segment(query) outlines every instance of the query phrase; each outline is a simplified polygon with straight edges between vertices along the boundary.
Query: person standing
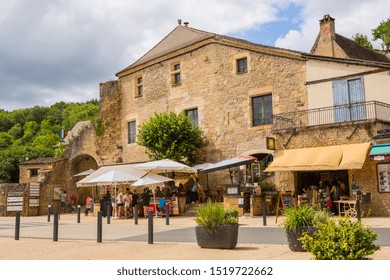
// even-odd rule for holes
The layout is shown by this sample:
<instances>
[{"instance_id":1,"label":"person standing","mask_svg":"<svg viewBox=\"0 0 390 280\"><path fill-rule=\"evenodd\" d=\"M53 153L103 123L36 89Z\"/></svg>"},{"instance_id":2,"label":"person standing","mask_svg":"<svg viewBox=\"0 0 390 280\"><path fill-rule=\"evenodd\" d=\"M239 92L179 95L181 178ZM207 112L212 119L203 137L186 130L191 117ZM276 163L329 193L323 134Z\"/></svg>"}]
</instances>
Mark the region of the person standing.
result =
<instances>
[{"instance_id":1,"label":"person standing","mask_svg":"<svg viewBox=\"0 0 390 280\"><path fill-rule=\"evenodd\" d=\"M118 194L116 200L117 198L117 213L116 211L118 219L121 219L122 213L122 209L124 205L123 194L122 192L118 192L120 193Z\"/></svg>"},{"instance_id":2,"label":"person standing","mask_svg":"<svg viewBox=\"0 0 390 280\"><path fill-rule=\"evenodd\" d=\"M150 201L151 197L150 192L148 187L147 186L144 190L144 192L142 194L142 201L144 216L146 218L148 217L148 213Z\"/></svg>"},{"instance_id":3,"label":"person standing","mask_svg":"<svg viewBox=\"0 0 390 280\"><path fill-rule=\"evenodd\" d=\"M198 184L199 178L195 178L195 180L193 186L191 190L191 194L190 199L191 199L191 203L195 203L197 200L197 194L198 188L199 182Z\"/></svg>"},{"instance_id":4,"label":"person standing","mask_svg":"<svg viewBox=\"0 0 390 280\"><path fill-rule=\"evenodd\" d=\"M64 190L61 195L60 198L62 213L63 215L65 212L67 200L67 194L65 190Z\"/></svg>"},{"instance_id":5,"label":"person standing","mask_svg":"<svg viewBox=\"0 0 390 280\"><path fill-rule=\"evenodd\" d=\"M91 208L91 198L89 195L86 199L85 214L85 216L88 216L88 214Z\"/></svg>"},{"instance_id":6,"label":"person standing","mask_svg":"<svg viewBox=\"0 0 390 280\"><path fill-rule=\"evenodd\" d=\"M137 210L135 208L136 205L138 205L138 195L136 191L137 190L133 190L133 192L131 198L131 206L133 210L133 216L134 216Z\"/></svg>"},{"instance_id":7,"label":"person standing","mask_svg":"<svg viewBox=\"0 0 390 280\"><path fill-rule=\"evenodd\" d=\"M131 196L129 191L125 196L124 194L124 213L125 219L128 219L129 215L131 212Z\"/></svg>"}]
</instances>

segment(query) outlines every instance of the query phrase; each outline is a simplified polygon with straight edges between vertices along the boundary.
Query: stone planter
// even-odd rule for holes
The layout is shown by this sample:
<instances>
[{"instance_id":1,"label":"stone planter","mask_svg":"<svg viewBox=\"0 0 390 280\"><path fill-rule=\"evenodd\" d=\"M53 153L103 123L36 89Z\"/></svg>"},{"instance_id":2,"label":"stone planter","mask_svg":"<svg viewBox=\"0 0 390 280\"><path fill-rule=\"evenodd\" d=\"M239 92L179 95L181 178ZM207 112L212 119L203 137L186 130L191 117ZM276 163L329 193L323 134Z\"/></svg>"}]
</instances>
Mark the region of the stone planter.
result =
<instances>
[{"instance_id":1,"label":"stone planter","mask_svg":"<svg viewBox=\"0 0 390 280\"><path fill-rule=\"evenodd\" d=\"M295 229L287 229L286 231L287 239L289 247L292 251L297 251L304 252L307 250L304 250L301 242L298 238L302 237L303 232L307 232L311 235L317 231L317 228L313 226L305 226L307 227L302 227Z\"/></svg>"},{"instance_id":2,"label":"stone planter","mask_svg":"<svg viewBox=\"0 0 390 280\"><path fill-rule=\"evenodd\" d=\"M211 230L207 227L199 226L199 225L195 227L195 231L197 240L197 244L202 248L211 248L228 249L232 249L236 247L238 238L238 231L239 225L235 224L231 225L220 225L215 227Z\"/></svg>"}]
</instances>

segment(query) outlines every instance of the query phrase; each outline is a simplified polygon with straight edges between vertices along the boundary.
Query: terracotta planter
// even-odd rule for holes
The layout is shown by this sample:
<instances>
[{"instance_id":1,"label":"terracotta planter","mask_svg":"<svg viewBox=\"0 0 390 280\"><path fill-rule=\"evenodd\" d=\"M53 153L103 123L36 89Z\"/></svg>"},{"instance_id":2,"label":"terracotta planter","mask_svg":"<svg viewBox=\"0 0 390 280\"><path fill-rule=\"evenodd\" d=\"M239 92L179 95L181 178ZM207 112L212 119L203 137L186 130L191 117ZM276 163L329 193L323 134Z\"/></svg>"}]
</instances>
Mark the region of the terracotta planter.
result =
<instances>
[{"instance_id":1,"label":"terracotta planter","mask_svg":"<svg viewBox=\"0 0 390 280\"><path fill-rule=\"evenodd\" d=\"M239 224L234 224L232 225L223 225L217 226L211 229L211 232L208 227L198 226L195 227L195 231L197 240L197 244L202 248L213 248L228 249L232 249L236 247L238 238L238 232Z\"/></svg>"},{"instance_id":2,"label":"terracotta planter","mask_svg":"<svg viewBox=\"0 0 390 280\"><path fill-rule=\"evenodd\" d=\"M304 252L307 250L304 250L301 242L298 238L302 237L303 232L307 232L311 235L317 231L317 228L313 226L307 226L305 227L301 227L297 229L287 229L286 231L287 239L289 247L292 251L299 251Z\"/></svg>"}]
</instances>

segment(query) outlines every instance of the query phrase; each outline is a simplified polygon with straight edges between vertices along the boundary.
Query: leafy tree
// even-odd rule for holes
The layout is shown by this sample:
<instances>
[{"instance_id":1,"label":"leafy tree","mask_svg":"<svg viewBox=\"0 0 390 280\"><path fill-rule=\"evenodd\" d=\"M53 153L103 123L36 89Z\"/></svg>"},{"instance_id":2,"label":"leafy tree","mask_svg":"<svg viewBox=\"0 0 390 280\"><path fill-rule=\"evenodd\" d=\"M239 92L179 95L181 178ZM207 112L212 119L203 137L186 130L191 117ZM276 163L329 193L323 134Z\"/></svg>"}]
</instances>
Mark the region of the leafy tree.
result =
<instances>
[{"instance_id":1,"label":"leafy tree","mask_svg":"<svg viewBox=\"0 0 390 280\"><path fill-rule=\"evenodd\" d=\"M382 21L377 28L373 29L372 28L372 33L374 40L375 40L379 39L382 40L382 45L383 49L387 49L387 51L390 47L390 16L386 21Z\"/></svg>"},{"instance_id":2,"label":"leafy tree","mask_svg":"<svg viewBox=\"0 0 390 280\"><path fill-rule=\"evenodd\" d=\"M23 135L23 128L21 124L18 123L13 126L12 127L8 132L10 135L14 137L14 139L17 139L22 137Z\"/></svg>"},{"instance_id":3,"label":"leafy tree","mask_svg":"<svg viewBox=\"0 0 390 280\"><path fill-rule=\"evenodd\" d=\"M92 103L78 103L72 104L68 107L63 110L63 126L65 130L69 130L74 127L75 124L80 121L85 120L90 120L98 115L100 110L99 105L95 104L91 102Z\"/></svg>"},{"instance_id":4,"label":"leafy tree","mask_svg":"<svg viewBox=\"0 0 390 280\"><path fill-rule=\"evenodd\" d=\"M372 50L373 48L372 44L371 43L368 39L367 36L360 33L356 33L353 37L352 35L352 40L358 44L364 47L368 48Z\"/></svg>"},{"instance_id":5,"label":"leafy tree","mask_svg":"<svg viewBox=\"0 0 390 280\"><path fill-rule=\"evenodd\" d=\"M11 135L6 132L0 132L0 149L4 149L10 147L12 144L14 139Z\"/></svg>"},{"instance_id":6,"label":"leafy tree","mask_svg":"<svg viewBox=\"0 0 390 280\"><path fill-rule=\"evenodd\" d=\"M202 135L202 130L197 126L192 123L189 116L186 116L182 113L178 114L172 113L167 113L155 114L155 116L150 118L149 122L140 125L137 137L139 145L146 147L146 153L150 159L155 160L168 158L180 162L186 163L191 165L196 163L196 151L203 147L207 144Z\"/></svg>"}]
</instances>

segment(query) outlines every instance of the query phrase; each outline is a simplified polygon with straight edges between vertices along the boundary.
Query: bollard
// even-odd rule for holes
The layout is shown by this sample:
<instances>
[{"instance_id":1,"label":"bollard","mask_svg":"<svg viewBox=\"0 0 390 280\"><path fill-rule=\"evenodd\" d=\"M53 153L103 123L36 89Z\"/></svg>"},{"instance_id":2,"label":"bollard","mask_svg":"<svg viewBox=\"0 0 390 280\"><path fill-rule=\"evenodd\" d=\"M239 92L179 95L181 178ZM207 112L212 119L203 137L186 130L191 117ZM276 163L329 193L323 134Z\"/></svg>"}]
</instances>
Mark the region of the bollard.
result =
<instances>
[{"instance_id":1,"label":"bollard","mask_svg":"<svg viewBox=\"0 0 390 280\"><path fill-rule=\"evenodd\" d=\"M77 223L80 223L81 209L81 205L77 205Z\"/></svg>"},{"instance_id":2,"label":"bollard","mask_svg":"<svg viewBox=\"0 0 390 280\"><path fill-rule=\"evenodd\" d=\"M97 220L98 218L97 223L97 241L98 243L102 243L102 211L99 211L98 213Z\"/></svg>"},{"instance_id":3,"label":"bollard","mask_svg":"<svg viewBox=\"0 0 390 280\"><path fill-rule=\"evenodd\" d=\"M51 205L48 205L48 214L47 221L50 222L51 210Z\"/></svg>"},{"instance_id":4,"label":"bollard","mask_svg":"<svg viewBox=\"0 0 390 280\"><path fill-rule=\"evenodd\" d=\"M58 226L59 226L58 224L59 216L57 212L55 212L54 215L53 233L53 241L58 241Z\"/></svg>"},{"instance_id":5,"label":"bollard","mask_svg":"<svg viewBox=\"0 0 390 280\"><path fill-rule=\"evenodd\" d=\"M138 225L138 205L135 205L134 208L134 221L135 225Z\"/></svg>"},{"instance_id":6,"label":"bollard","mask_svg":"<svg viewBox=\"0 0 390 280\"><path fill-rule=\"evenodd\" d=\"M360 222L361 219L361 211L360 200L356 200L356 204L357 218Z\"/></svg>"},{"instance_id":7,"label":"bollard","mask_svg":"<svg viewBox=\"0 0 390 280\"><path fill-rule=\"evenodd\" d=\"M263 226L266 226L267 225L266 210L266 202L264 201L263 200L262 207L263 222Z\"/></svg>"},{"instance_id":8,"label":"bollard","mask_svg":"<svg viewBox=\"0 0 390 280\"><path fill-rule=\"evenodd\" d=\"M15 230L15 240L19 240L20 230L20 212L17 212L16 215Z\"/></svg>"},{"instance_id":9,"label":"bollard","mask_svg":"<svg viewBox=\"0 0 390 280\"><path fill-rule=\"evenodd\" d=\"M110 224L111 214L111 205L107 205L107 224Z\"/></svg>"},{"instance_id":10,"label":"bollard","mask_svg":"<svg viewBox=\"0 0 390 280\"><path fill-rule=\"evenodd\" d=\"M153 244L153 213L150 209L148 212L148 244Z\"/></svg>"},{"instance_id":11,"label":"bollard","mask_svg":"<svg viewBox=\"0 0 390 280\"><path fill-rule=\"evenodd\" d=\"M169 206L167 202L165 207L166 211L166 225L169 225Z\"/></svg>"}]
</instances>

